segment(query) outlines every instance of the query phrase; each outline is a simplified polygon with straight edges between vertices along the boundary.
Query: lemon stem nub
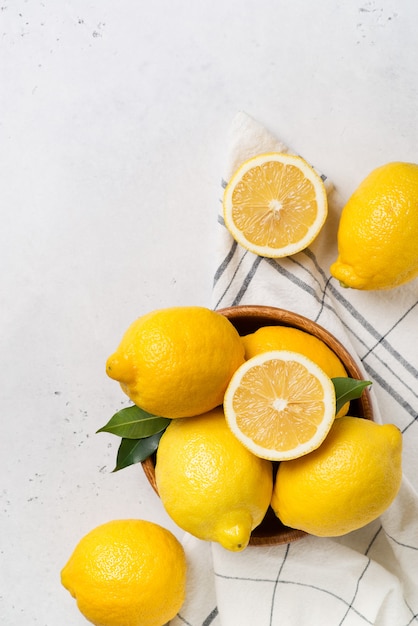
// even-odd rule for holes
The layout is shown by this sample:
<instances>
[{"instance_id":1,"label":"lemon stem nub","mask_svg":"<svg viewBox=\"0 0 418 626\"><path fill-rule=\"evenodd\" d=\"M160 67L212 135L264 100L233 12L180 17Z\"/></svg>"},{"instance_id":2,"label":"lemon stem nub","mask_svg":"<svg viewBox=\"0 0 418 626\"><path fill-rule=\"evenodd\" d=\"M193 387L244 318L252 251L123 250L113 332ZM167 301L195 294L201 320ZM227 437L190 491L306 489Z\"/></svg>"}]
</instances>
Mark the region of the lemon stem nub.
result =
<instances>
[{"instance_id":1,"label":"lemon stem nub","mask_svg":"<svg viewBox=\"0 0 418 626\"><path fill-rule=\"evenodd\" d=\"M116 353L108 358L106 365L106 372L109 377L122 383L128 383L132 381L135 376L135 372L130 359L126 356L120 356Z\"/></svg>"}]
</instances>

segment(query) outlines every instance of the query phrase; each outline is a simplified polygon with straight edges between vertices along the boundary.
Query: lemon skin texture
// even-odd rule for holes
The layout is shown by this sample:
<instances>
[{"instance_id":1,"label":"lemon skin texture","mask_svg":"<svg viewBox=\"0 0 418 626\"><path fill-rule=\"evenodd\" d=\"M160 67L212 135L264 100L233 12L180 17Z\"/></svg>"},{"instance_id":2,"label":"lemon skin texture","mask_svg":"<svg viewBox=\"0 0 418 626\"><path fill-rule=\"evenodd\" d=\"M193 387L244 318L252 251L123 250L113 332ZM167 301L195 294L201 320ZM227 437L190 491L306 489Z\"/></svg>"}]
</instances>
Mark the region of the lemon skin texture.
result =
<instances>
[{"instance_id":1,"label":"lemon skin texture","mask_svg":"<svg viewBox=\"0 0 418 626\"><path fill-rule=\"evenodd\" d=\"M86 619L96 626L163 626L178 613L184 601L187 567L184 551L181 545L171 532L149 521L130 519L132 520L115 520L97 527L81 539L61 573L61 582L76 600L79 609Z\"/></svg>"},{"instance_id":2,"label":"lemon skin texture","mask_svg":"<svg viewBox=\"0 0 418 626\"><path fill-rule=\"evenodd\" d=\"M166 511L178 526L201 540L219 542L226 550L237 551L243 550L249 542L251 531L260 524L269 506L272 493L272 463L255 456L240 443L228 428L222 408L218 408L201 416L172 421L161 438L157 454L155 472L157 488Z\"/></svg>"},{"instance_id":3,"label":"lemon skin texture","mask_svg":"<svg viewBox=\"0 0 418 626\"><path fill-rule=\"evenodd\" d=\"M418 164L395 162L380 167L370 173L353 194L343 209L338 229L338 258L330 267L331 274L344 286L362 290L391 289L414 279L418 274Z\"/></svg>"},{"instance_id":4,"label":"lemon skin texture","mask_svg":"<svg viewBox=\"0 0 418 626\"><path fill-rule=\"evenodd\" d=\"M193 416L210 410L223 403L223 396L230 379L237 368L244 360L244 350L238 333L230 321L220 314L203 307L174 307L153 311L139 318L128 328L116 352L107 359L106 374L119 382L123 390L134 403L149 413L169 418Z\"/></svg>"},{"instance_id":5,"label":"lemon skin texture","mask_svg":"<svg viewBox=\"0 0 418 626\"><path fill-rule=\"evenodd\" d=\"M285 326L263 326L253 333L243 336L242 339L245 351L245 359L247 360L259 354L275 350L287 350L297 352L304 355L318 365L330 378L343 377L347 377L347 373L339 357L320 339L302 330ZM340 410L336 417L340 417L347 414L349 407L349 403L346 403Z\"/></svg>"},{"instance_id":6,"label":"lemon skin texture","mask_svg":"<svg viewBox=\"0 0 418 626\"><path fill-rule=\"evenodd\" d=\"M335 421L327 437L318 449L298 459L282 462L278 470L272 500L272 508L281 521L286 525L306 532L313 535L330 537L343 535L364 526L378 517L388 508L396 496L400 486L402 474L401 460L402 446L402 437L398 428L391 424L381 425L365 419L346 416Z\"/></svg>"}]
</instances>

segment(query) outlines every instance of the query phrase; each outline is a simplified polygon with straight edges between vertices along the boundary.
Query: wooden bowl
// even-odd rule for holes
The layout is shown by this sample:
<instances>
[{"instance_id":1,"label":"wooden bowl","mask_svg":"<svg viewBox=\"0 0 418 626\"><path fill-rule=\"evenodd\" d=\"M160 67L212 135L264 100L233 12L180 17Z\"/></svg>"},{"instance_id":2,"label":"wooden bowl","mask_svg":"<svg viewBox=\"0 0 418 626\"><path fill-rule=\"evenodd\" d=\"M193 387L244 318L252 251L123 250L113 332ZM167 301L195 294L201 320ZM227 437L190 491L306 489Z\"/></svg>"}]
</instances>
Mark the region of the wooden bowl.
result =
<instances>
[{"instance_id":1,"label":"wooden bowl","mask_svg":"<svg viewBox=\"0 0 418 626\"><path fill-rule=\"evenodd\" d=\"M227 317L238 331L241 336L251 333L264 326L271 326L276 325L293 327L309 333L322 340L341 360L349 377L361 380L363 376L358 367L356 362L347 350L334 336L321 326L309 319L296 313L275 307L252 305L244 305L221 309L217 311ZM289 543L304 537L307 533L283 525L270 507L260 525L251 532L250 545L275 545ZM368 390L366 388L359 399L350 402L350 415L367 419L373 420L373 412ZM155 479L155 454L142 462L142 468L151 486L158 495L158 491ZM273 463L274 471L277 471L278 463Z\"/></svg>"}]
</instances>

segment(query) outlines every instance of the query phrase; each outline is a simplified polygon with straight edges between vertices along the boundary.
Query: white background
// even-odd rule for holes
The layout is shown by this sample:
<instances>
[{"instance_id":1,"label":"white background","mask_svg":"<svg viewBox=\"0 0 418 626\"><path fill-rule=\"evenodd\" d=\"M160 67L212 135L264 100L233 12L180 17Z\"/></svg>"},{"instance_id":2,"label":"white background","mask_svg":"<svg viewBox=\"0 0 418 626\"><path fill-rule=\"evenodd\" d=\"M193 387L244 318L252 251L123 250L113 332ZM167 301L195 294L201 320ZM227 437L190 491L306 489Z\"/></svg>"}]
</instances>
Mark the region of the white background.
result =
<instances>
[{"instance_id":1,"label":"white background","mask_svg":"<svg viewBox=\"0 0 418 626\"><path fill-rule=\"evenodd\" d=\"M167 517L138 465L112 474L119 439L94 432L127 402L117 384L105 376L105 359L115 349L126 327L139 315L159 307L192 304L209 306L214 265L215 226L220 196L220 180L229 124L237 111L245 110L330 177L344 200L372 168L392 160L418 161L418 86L417 41L418 5L415 0L322 0L312 3L301 0L154 0L0 0L0 259L1 393L0 622L6 626L81 626L86 623L69 594L60 586L60 571L81 536L98 524L115 518L136 517L157 521L182 536Z\"/></svg>"}]
</instances>

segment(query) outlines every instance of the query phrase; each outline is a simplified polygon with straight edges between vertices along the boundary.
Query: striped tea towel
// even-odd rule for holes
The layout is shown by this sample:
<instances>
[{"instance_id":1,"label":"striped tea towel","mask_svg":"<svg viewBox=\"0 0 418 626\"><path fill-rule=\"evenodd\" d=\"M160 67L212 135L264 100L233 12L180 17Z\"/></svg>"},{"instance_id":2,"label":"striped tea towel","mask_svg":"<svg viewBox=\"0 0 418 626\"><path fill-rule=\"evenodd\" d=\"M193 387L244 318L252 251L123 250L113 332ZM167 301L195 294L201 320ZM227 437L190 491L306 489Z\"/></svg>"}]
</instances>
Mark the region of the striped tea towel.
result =
<instances>
[{"instance_id":1,"label":"striped tea towel","mask_svg":"<svg viewBox=\"0 0 418 626\"><path fill-rule=\"evenodd\" d=\"M359 530L339 538L331 539L308 536L291 544L267 547L250 546L240 553L228 552L216 544L208 544L186 535L184 543L189 563L189 577L187 599L178 616L171 622L172 626L407 626L418 623L418 280L391 291L363 292L342 288L329 274L329 266L337 255L336 236L339 211L338 198L327 180L330 204L330 212L325 226L313 244L306 250L286 259L274 260L259 257L246 251L233 241L225 227L222 216L218 216L218 262L213 291L213 308L244 304L270 305L292 310L317 322L336 336L357 359L365 378L373 382L371 393L377 420L396 424L403 433L404 447L403 455L404 475L400 492L392 505L378 520ZM258 153L274 150L287 151L287 147L246 114L240 112L233 121L223 185L243 160Z\"/></svg>"}]
</instances>

